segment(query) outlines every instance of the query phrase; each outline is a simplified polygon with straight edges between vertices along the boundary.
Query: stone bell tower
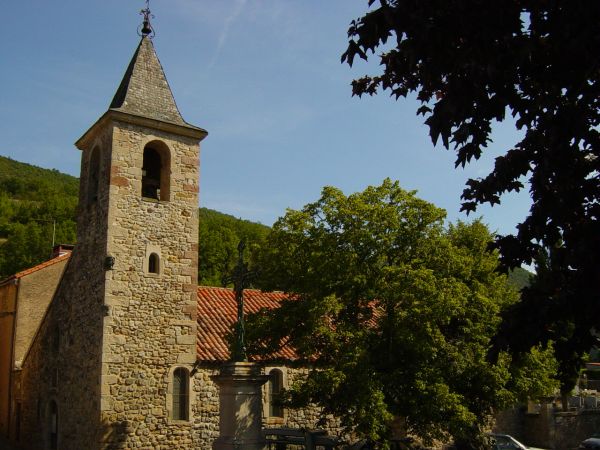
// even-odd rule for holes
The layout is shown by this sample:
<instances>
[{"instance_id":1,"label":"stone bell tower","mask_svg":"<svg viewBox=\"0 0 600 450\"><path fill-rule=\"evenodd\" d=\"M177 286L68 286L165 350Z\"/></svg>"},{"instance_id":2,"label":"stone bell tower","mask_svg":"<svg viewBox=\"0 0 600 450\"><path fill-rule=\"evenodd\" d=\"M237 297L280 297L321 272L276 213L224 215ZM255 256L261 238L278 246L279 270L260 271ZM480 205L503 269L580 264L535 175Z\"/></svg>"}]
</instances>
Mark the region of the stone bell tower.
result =
<instances>
[{"instance_id":1,"label":"stone bell tower","mask_svg":"<svg viewBox=\"0 0 600 450\"><path fill-rule=\"evenodd\" d=\"M76 143L82 154L80 205L78 228L78 251L96 262L88 275L102 284L99 294L103 310L100 382L100 413L105 429L101 438L103 446L124 445L124 448L162 446L173 448L188 446L192 422L189 402L183 406L174 399L173 377L186 377L188 389L191 385L190 376L196 357L199 143L208 133L184 121L177 107L154 48L146 9L143 35L108 110Z\"/></svg>"}]
</instances>

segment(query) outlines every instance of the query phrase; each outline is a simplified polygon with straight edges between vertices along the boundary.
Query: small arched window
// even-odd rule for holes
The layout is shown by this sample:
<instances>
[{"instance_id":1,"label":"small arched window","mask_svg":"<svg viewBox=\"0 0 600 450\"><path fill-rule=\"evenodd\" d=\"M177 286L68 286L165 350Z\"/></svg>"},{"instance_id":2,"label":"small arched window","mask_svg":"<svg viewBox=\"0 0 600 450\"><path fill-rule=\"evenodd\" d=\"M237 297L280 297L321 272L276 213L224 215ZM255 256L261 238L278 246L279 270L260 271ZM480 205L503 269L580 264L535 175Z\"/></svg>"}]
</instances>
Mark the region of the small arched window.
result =
<instances>
[{"instance_id":1,"label":"small arched window","mask_svg":"<svg viewBox=\"0 0 600 450\"><path fill-rule=\"evenodd\" d=\"M100 171L100 151L98 147L94 147L90 156L88 172L87 195L87 200L88 204L95 202L98 198L99 183Z\"/></svg>"},{"instance_id":2,"label":"small arched window","mask_svg":"<svg viewBox=\"0 0 600 450\"><path fill-rule=\"evenodd\" d=\"M187 370L183 368L176 368L173 374L173 417L174 420L189 420L189 375Z\"/></svg>"},{"instance_id":3,"label":"small arched window","mask_svg":"<svg viewBox=\"0 0 600 450\"><path fill-rule=\"evenodd\" d=\"M49 415L48 417L49 421L48 425L49 439L49 450L58 450L58 407L55 401L53 399L49 404Z\"/></svg>"},{"instance_id":4,"label":"small arched window","mask_svg":"<svg viewBox=\"0 0 600 450\"><path fill-rule=\"evenodd\" d=\"M283 387L283 374L281 370L277 369L273 369L269 372L268 393L269 406L268 413L269 417L276 417L283 418L283 408L279 403Z\"/></svg>"},{"instance_id":5,"label":"small arched window","mask_svg":"<svg viewBox=\"0 0 600 450\"><path fill-rule=\"evenodd\" d=\"M151 273L158 274L160 271L160 261L159 256L155 253L151 253L149 257L148 264L148 272Z\"/></svg>"},{"instance_id":6,"label":"small arched window","mask_svg":"<svg viewBox=\"0 0 600 450\"><path fill-rule=\"evenodd\" d=\"M149 199L165 201L169 201L170 177L170 163L169 150L164 143L157 141L153 141L144 147L142 173L142 197Z\"/></svg>"}]
</instances>

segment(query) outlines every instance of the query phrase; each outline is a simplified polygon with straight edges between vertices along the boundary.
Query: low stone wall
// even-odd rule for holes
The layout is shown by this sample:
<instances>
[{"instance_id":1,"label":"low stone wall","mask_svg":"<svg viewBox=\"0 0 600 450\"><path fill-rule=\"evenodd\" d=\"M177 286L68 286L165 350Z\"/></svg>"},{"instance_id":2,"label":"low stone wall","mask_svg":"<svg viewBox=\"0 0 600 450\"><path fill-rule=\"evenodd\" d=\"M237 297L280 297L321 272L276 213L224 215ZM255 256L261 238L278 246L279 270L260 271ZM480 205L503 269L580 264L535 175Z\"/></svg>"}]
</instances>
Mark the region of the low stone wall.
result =
<instances>
[{"instance_id":1,"label":"low stone wall","mask_svg":"<svg viewBox=\"0 0 600 450\"><path fill-rule=\"evenodd\" d=\"M522 438L525 444L540 448L555 448L556 433L554 423L554 411L551 404L543 404L539 413L524 413L523 430Z\"/></svg>"},{"instance_id":2,"label":"low stone wall","mask_svg":"<svg viewBox=\"0 0 600 450\"><path fill-rule=\"evenodd\" d=\"M293 410L286 410L284 416L285 421L283 426L295 428L316 428L325 429L329 434L341 437L342 430L337 419L331 415L326 416L322 424L317 425L322 416L320 408L315 407ZM307 375L309 369L288 368L288 388L300 378ZM267 422L264 426L268 426Z\"/></svg>"},{"instance_id":3,"label":"low stone wall","mask_svg":"<svg viewBox=\"0 0 600 450\"><path fill-rule=\"evenodd\" d=\"M493 430L495 432L510 435L521 441L524 441L523 437L524 433L524 419L525 407L517 407L505 410L496 415Z\"/></svg>"},{"instance_id":4,"label":"low stone wall","mask_svg":"<svg viewBox=\"0 0 600 450\"><path fill-rule=\"evenodd\" d=\"M600 431L600 410L583 410L564 412L554 410L551 404L543 404L539 413L527 413L525 408L517 408L506 410L498 414L494 428L494 432L512 435L517 439L529 446L559 450L569 450L576 449L583 440Z\"/></svg>"},{"instance_id":5,"label":"low stone wall","mask_svg":"<svg viewBox=\"0 0 600 450\"><path fill-rule=\"evenodd\" d=\"M555 444L554 448L559 449L572 449L577 448L581 441L600 431L600 411L596 410L584 410L576 412L555 413Z\"/></svg>"}]
</instances>

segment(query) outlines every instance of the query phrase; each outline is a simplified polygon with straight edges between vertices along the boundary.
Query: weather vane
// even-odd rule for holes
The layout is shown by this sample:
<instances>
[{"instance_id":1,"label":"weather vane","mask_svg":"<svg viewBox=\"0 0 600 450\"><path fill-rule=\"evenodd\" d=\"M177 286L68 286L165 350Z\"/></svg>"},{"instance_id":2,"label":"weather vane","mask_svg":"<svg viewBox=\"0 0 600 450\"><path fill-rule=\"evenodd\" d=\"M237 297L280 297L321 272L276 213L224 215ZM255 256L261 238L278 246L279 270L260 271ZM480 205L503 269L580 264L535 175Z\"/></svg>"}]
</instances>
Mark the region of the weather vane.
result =
<instances>
[{"instance_id":1,"label":"weather vane","mask_svg":"<svg viewBox=\"0 0 600 450\"><path fill-rule=\"evenodd\" d=\"M153 27L152 27L150 19L155 17L150 10L149 4L149 0L145 0L146 8L141 10L139 14L143 16L143 23L138 28L138 35L145 37L148 36L151 40L155 36L155 32Z\"/></svg>"},{"instance_id":2,"label":"weather vane","mask_svg":"<svg viewBox=\"0 0 600 450\"><path fill-rule=\"evenodd\" d=\"M236 362L247 361L245 338L244 311L244 301L243 290L248 286L251 279L255 276L255 272L248 269L248 264L244 262L243 254L245 247L245 243L242 239L238 245L238 262L231 276L222 280L227 283L233 282L234 286L234 290L236 298L237 306L236 340L234 349L232 353L232 360Z\"/></svg>"}]
</instances>

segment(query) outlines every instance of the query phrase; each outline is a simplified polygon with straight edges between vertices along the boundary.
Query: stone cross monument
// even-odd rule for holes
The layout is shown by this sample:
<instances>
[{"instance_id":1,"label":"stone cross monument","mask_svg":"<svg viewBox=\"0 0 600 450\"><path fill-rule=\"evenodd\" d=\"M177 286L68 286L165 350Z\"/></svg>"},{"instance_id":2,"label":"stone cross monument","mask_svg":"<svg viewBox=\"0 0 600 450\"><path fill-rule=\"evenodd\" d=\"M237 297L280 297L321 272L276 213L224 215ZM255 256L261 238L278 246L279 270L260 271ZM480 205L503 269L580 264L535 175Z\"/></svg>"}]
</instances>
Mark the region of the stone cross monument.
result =
<instances>
[{"instance_id":1,"label":"stone cross monument","mask_svg":"<svg viewBox=\"0 0 600 450\"><path fill-rule=\"evenodd\" d=\"M220 397L220 436L213 444L213 450L261 450L265 448L265 442L261 432L262 424L262 385L267 382L269 377L261 374L259 365L247 360L245 341L244 316L244 304L243 291L254 274L249 270L243 259L245 245L242 240L238 246L238 263L234 269L232 276L225 281L233 282L236 295L237 308L236 339L231 361L225 364L221 369L220 374L211 377L219 387Z\"/></svg>"}]
</instances>

